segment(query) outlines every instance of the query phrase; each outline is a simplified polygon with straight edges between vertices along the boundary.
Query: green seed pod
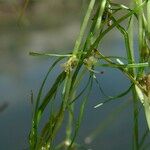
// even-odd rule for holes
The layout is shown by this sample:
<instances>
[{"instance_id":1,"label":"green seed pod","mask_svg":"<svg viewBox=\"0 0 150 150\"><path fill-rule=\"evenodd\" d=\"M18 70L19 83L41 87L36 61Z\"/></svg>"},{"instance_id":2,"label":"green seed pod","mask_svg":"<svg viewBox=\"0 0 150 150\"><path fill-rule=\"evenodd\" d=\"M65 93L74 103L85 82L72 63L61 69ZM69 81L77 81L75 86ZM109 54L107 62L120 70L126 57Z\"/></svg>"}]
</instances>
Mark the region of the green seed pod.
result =
<instances>
[{"instance_id":1,"label":"green seed pod","mask_svg":"<svg viewBox=\"0 0 150 150\"><path fill-rule=\"evenodd\" d=\"M142 49L141 54L141 58L146 62L149 60L150 56L150 49L146 46L145 45Z\"/></svg>"}]
</instances>

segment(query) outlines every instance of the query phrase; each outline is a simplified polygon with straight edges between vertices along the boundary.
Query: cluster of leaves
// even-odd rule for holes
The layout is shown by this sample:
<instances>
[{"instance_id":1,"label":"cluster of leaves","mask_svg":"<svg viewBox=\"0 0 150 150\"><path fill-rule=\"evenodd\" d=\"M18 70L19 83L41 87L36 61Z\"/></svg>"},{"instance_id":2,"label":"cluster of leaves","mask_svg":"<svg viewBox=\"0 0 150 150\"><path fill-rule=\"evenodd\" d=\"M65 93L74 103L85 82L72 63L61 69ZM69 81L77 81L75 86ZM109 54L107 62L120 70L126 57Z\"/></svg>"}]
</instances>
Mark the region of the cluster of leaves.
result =
<instances>
[{"instance_id":1,"label":"cluster of leaves","mask_svg":"<svg viewBox=\"0 0 150 150\"><path fill-rule=\"evenodd\" d=\"M31 52L30 54L36 56L38 55L54 57L58 57L54 63L50 67L42 84L37 97L35 101L33 118L32 121L32 126L29 138L30 144L30 149L45 150L52 149L56 150L59 149L74 150L82 148L74 142L77 135L82 119L85 106L94 82L95 82L100 86L96 77L98 76L100 72L94 68L103 67L112 67L115 69L119 69L122 73L128 77L131 82L131 86L125 91L115 96L107 96L107 100L95 106L96 108L111 100L125 96L131 90L133 94L134 108L134 140L135 138L134 145L135 149L142 147L144 142L139 145L138 138L138 111L139 111L137 99L142 97L142 101L150 101L150 95L149 88L145 88L146 85L150 83L148 79L145 84L140 82L144 75L147 68L149 69L149 64L150 48L149 44L150 38L150 15L148 9L147 16L147 20L144 14L144 6L150 6L150 1L146 0L142 2L136 1L135 2L134 8L130 8L122 4L118 4L114 3L109 0L101 0L95 4L96 0L91 0L88 7L80 32L79 36L76 41L74 48L71 54L59 55L60 54L41 53ZM115 27L123 36L125 43L127 57L125 58L117 56L104 56L98 49L99 44L106 34L110 32ZM46 94L43 96L43 89L49 75L56 66L60 65L59 61L64 61L63 69L58 75L55 81ZM133 19L136 19L139 26L139 62L135 62L133 51ZM58 145L55 145L56 136L60 128L63 124L66 114L68 114L68 124L66 130L66 136L62 143ZM50 113L47 121L41 131L40 124L46 110L47 106L51 106ZM75 117L74 108L75 103L78 99L82 100L80 104L80 110L77 117ZM84 88L78 92L77 90L80 86L80 81L88 75L89 76ZM146 114L148 122L150 122L150 110L148 110L146 105ZM61 95L59 105L55 106L57 95ZM124 11L122 16L118 18L118 12ZM125 27L121 25L122 22L126 23ZM100 87L103 94L106 95ZM145 139L146 135L141 139Z\"/></svg>"}]
</instances>

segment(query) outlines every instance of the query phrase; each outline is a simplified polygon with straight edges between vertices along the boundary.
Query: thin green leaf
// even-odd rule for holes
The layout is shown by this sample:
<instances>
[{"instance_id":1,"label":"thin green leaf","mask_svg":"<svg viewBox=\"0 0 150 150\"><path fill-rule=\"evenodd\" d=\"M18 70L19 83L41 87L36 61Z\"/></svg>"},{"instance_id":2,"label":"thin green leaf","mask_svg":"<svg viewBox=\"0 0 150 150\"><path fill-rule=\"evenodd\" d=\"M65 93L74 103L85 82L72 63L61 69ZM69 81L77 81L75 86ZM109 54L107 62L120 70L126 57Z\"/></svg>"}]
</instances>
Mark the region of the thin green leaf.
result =
<instances>
[{"instance_id":1,"label":"thin green leaf","mask_svg":"<svg viewBox=\"0 0 150 150\"><path fill-rule=\"evenodd\" d=\"M118 99L128 94L132 88L133 87L133 83L128 89L115 96L109 96L110 98L106 100L105 101L100 103L93 107L96 108L97 108L105 104L106 103L110 102L110 101Z\"/></svg>"},{"instance_id":2,"label":"thin green leaf","mask_svg":"<svg viewBox=\"0 0 150 150\"><path fill-rule=\"evenodd\" d=\"M52 70L56 65L57 63L63 59L64 58L58 58L51 66L48 71L43 81L39 91L38 94L38 96L36 102L35 112L37 112L38 106L39 108L39 103L41 98L43 89L47 79L49 75Z\"/></svg>"},{"instance_id":3,"label":"thin green leaf","mask_svg":"<svg viewBox=\"0 0 150 150\"><path fill-rule=\"evenodd\" d=\"M85 107L87 101L91 91L93 82L92 78L91 77L89 78L91 85L90 83L89 88L86 95L83 97L83 102L82 102L79 114L78 119L76 123L75 128L74 135L71 141L71 143L68 148L67 150L69 150L72 146L78 133L81 123L82 120Z\"/></svg>"},{"instance_id":4,"label":"thin green leaf","mask_svg":"<svg viewBox=\"0 0 150 150\"><path fill-rule=\"evenodd\" d=\"M47 93L43 100L41 105L39 106L38 111L38 121L40 119L41 115L43 112L45 108L50 101L54 95L57 89L63 81L65 79L66 75L65 71L64 73L63 71L57 78L51 88Z\"/></svg>"},{"instance_id":5,"label":"thin green leaf","mask_svg":"<svg viewBox=\"0 0 150 150\"><path fill-rule=\"evenodd\" d=\"M83 23L81 27L80 32L75 44L73 54L75 54L75 56L78 52L78 51L80 48L81 43L83 39L84 34L88 24L90 17L92 11L95 3L95 0L91 0L89 4L88 9L85 16Z\"/></svg>"},{"instance_id":6,"label":"thin green leaf","mask_svg":"<svg viewBox=\"0 0 150 150\"><path fill-rule=\"evenodd\" d=\"M73 103L82 96L87 89L90 83L90 82L89 78L88 81L86 85L85 86L81 91L69 104L70 105Z\"/></svg>"},{"instance_id":7,"label":"thin green leaf","mask_svg":"<svg viewBox=\"0 0 150 150\"><path fill-rule=\"evenodd\" d=\"M64 57L62 58L67 57L71 57L73 55L71 54L61 54L63 55L59 54L54 54L48 53L44 53L40 52L42 53L34 52L29 52L30 55L35 56L44 56L57 57Z\"/></svg>"}]
</instances>

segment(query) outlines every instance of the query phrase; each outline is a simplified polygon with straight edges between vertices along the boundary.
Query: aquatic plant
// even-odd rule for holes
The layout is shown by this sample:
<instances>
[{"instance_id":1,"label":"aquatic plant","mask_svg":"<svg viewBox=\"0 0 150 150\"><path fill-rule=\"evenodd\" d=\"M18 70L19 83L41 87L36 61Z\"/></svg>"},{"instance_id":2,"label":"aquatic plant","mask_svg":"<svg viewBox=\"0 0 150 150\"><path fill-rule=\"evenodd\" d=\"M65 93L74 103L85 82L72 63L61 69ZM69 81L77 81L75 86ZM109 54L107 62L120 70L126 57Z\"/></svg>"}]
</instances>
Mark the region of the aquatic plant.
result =
<instances>
[{"instance_id":1,"label":"aquatic plant","mask_svg":"<svg viewBox=\"0 0 150 150\"><path fill-rule=\"evenodd\" d=\"M144 141L148 134L147 130L140 142L139 139L138 127L139 121L139 99L143 105L148 126L150 130L150 74L148 73L150 65L150 12L150 0L137 0L131 1L130 7L126 6L122 4L114 3L113 0L104 0L98 1L94 0L90 0L80 31L79 35L75 43L72 53L62 55L58 54L44 53L30 52L30 55L35 56L43 56L56 57L56 59L50 67L40 88L36 100L31 100L35 103L34 106L31 131L29 137L30 149L35 150L45 150L49 149L54 150L60 149L73 150L82 148L75 141L81 124L85 107L93 85L94 80L98 84L97 78L100 73L98 68L105 67L109 67L120 70L130 81L131 85L127 90L113 97L108 97L106 101L95 106L97 109L101 106L110 101L124 96L130 92L132 92L133 102L134 125L133 126L133 149L137 150L143 147L144 150ZM105 56L99 49L102 39L114 28L120 32L124 40L126 51L126 57L118 56ZM62 71L59 73L54 82L49 89L46 90L48 91L44 96L43 90L48 77L52 71L56 66L60 66ZM61 128L66 117L68 118L68 123L66 129L66 135L61 144L56 144L56 136L58 135ZM134 41L134 36L135 32L138 32L138 50L133 47ZM74 107L79 99L80 101L80 110L75 116ZM47 107L49 111L49 116L46 123L42 124L42 119L47 111ZM84 88L78 88L81 86L80 81L87 76L88 78ZM134 23L136 20L138 31L134 30ZM138 55L138 59L135 60L135 50ZM59 95L59 102L55 100ZM76 90L81 89L81 91Z\"/></svg>"}]
</instances>

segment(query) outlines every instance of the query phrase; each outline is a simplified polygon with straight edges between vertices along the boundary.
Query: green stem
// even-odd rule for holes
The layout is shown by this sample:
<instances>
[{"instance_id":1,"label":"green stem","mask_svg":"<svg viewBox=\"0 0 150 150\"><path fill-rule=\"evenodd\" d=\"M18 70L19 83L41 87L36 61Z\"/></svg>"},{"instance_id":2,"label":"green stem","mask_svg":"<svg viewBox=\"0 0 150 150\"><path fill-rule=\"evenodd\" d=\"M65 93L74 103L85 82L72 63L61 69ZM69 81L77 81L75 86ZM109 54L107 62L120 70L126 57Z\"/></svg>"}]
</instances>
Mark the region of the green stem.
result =
<instances>
[{"instance_id":1,"label":"green stem","mask_svg":"<svg viewBox=\"0 0 150 150\"><path fill-rule=\"evenodd\" d=\"M143 18L145 18L143 8L142 6L139 10L138 15L138 36L139 48L139 52L140 60L142 63L144 59L142 57L144 56L142 56L144 45L143 46L144 42L144 38L143 35L144 31L143 26ZM145 68L140 68L138 73L138 77L141 77L143 73L144 69ZM136 4L139 5L141 5L143 0L136 0Z\"/></svg>"},{"instance_id":2,"label":"green stem","mask_svg":"<svg viewBox=\"0 0 150 150\"><path fill-rule=\"evenodd\" d=\"M57 57L71 57L73 55L71 54L57 54L45 53L41 53L33 52L29 52L29 55L36 56L44 56Z\"/></svg>"},{"instance_id":3,"label":"green stem","mask_svg":"<svg viewBox=\"0 0 150 150\"><path fill-rule=\"evenodd\" d=\"M71 108L69 108L68 112L69 110L69 115L68 124L66 130L66 143L67 141L69 145L72 141L71 138L72 132L72 128L73 122L72 124L73 120L73 115L74 107L74 103L72 103L70 107L69 105L67 106ZM73 87L70 91L70 102L75 98L75 94L77 87L80 83L84 76L86 72L86 69L84 69L81 74L77 76L77 78L74 83Z\"/></svg>"},{"instance_id":4,"label":"green stem","mask_svg":"<svg viewBox=\"0 0 150 150\"><path fill-rule=\"evenodd\" d=\"M134 118L133 133L133 148L134 150L138 150L139 144L139 134L138 127L139 129L138 124L138 99L135 87L134 85L132 89L133 105L133 114ZM129 26L128 35L128 45L129 49L128 50L129 52L128 59L131 59L132 63L135 61L134 58L134 49L133 45L135 44L133 44L134 38L134 34L133 36L134 32L133 27L134 27L133 22L133 18L132 16L131 21ZM135 68L133 68L131 69L130 67L130 72L134 79L135 78L136 78L135 72ZM128 62L130 62L129 60Z\"/></svg>"},{"instance_id":5,"label":"green stem","mask_svg":"<svg viewBox=\"0 0 150 150\"><path fill-rule=\"evenodd\" d=\"M80 48L80 46L82 42L84 34L88 24L88 22L90 18L91 13L93 9L95 2L95 0L91 0L89 5L88 8L87 12L86 13L85 17L83 21L83 23L81 27L78 39L76 41L75 46L73 52L73 53L75 56L78 52Z\"/></svg>"},{"instance_id":6,"label":"green stem","mask_svg":"<svg viewBox=\"0 0 150 150\"><path fill-rule=\"evenodd\" d=\"M139 10L138 15L139 29L139 37L138 35L139 39L139 52L141 53L143 45L143 9L142 6ZM137 4L139 5L142 4L142 0L137 0Z\"/></svg>"},{"instance_id":7,"label":"green stem","mask_svg":"<svg viewBox=\"0 0 150 150\"><path fill-rule=\"evenodd\" d=\"M133 146L133 150L139 150L139 133L138 128L139 130L138 123L138 107L139 109L138 104L138 99L137 94L135 89L135 85L132 91L133 99L133 107L134 121L134 125L133 130L134 128L133 133L133 141L134 139Z\"/></svg>"},{"instance_id":8,"label":"green stem","mask_svg":"<svg viewBox=\"0 0 150 150\"><path fill-rule=\"evenodd\" d=\"M95 0L91 0L88 7L86 14L84 18L83 23L80 30L79 36L76 41L73 52L73 55L77 55L79 53L81 44L84 36L84 34L86 30L91 14L92 11L95 3ZM69 119L68 126L66 132L66 141L70 142L71 138L72 130L72 115L69 111ZM74 107L72 103L71 109L70 107L71 111L73 111ZM69 93L70 91L71 83L69 86ZM64 98L65 99L68 99L66 98L68 97ZM69 94L70 93L66 94L69 95ZM69 82L71 82L70 80ZM63 100L65 101L67 100ZM74 92L75 94L75 91Z\"/></svg>"},{"instance_id":9,"label":"green stem","mask_svg":"<svg viewBox=\"0 0 150 150\"><path fill-rule=\"evenodd\" d=\"M72 111L68 113L69 117L68 115L68 123L66 129L66 138L65 142L68 142L68 146L69 146L71 142L72 128L73 123L72 125L73 120L73 116L72 112L74 111L74 106L73 103L70 107L69 105L70 109L69 107L70 110L67 111Z\"/></svg>"},{"instance_id":10,"label":"green stem","mask_svg":"<svg viewBox=\"0 0 150 150\"><path fill-rule=\"evenodd\" d=\"M98 18L96 24L95 29L97 32L100 28L102 19L103 13L104 12L107 1L108 0L101 0L103 1L99 4L101 5L100 8Z\"/></svg>"},{"instance_id":11,"label":"green stem","mask_svg":"<svg viewBox=\"0 0 150 150\"><path fill-rule=\"evenodd\" d=\"M104 13L107 1L108 0L102 0L102 2L101 2L99 7L97 8L99 8L98 13L98 15L96 19L96 23L94 29L94 31L92 33L93 35L91 39L91 43L93 44L93 43L96 39L99 33L102 22L103 13Z\"/></svg>"},{"instance_id":12,"label":"green stem","mask_svg":"<svg viewBox=\"0 0 150 150\"><path fill-rule=\"evenodd\" d=\"M91 49L95 48L95 46L96 48L102 38L110 31L115 27L116 27L116 23L114 23L103 32L101 33L100 34L95 41L91 46ZM145 5L146 3L146 1L145 1L140 5L139 5L132 10L132 11L121 17L121 18L117 20L117 23L121 23L122 22L126 19L131 16L135 13L139 11L139 9Z\"/></svg>"},{"instance_id":13,"label":"green stem","mask_svg":"<svg viewBox=\"0 0 150 150\"><path fill-rule=\"evenodd\" d=\"M148 32L150 35L150 0L148 0L147 5L147 22Z\"/></svg>"},{"instance_id":14,"label":"green stem","mask_svg":"<svg viewBox=\"0 0 150 150\"><path fill-rule=\"evenodd\" d=\"M114 64L116 63L112 64L103 64L99 63L101 64L96 64L96 66L110 67L115 68L122 68L126 69L124 68L130 69L131 68L135 69L136 68L149 67L149 64L147 63L143 63L129 64Z\"/></svg>"}]
</instances>

